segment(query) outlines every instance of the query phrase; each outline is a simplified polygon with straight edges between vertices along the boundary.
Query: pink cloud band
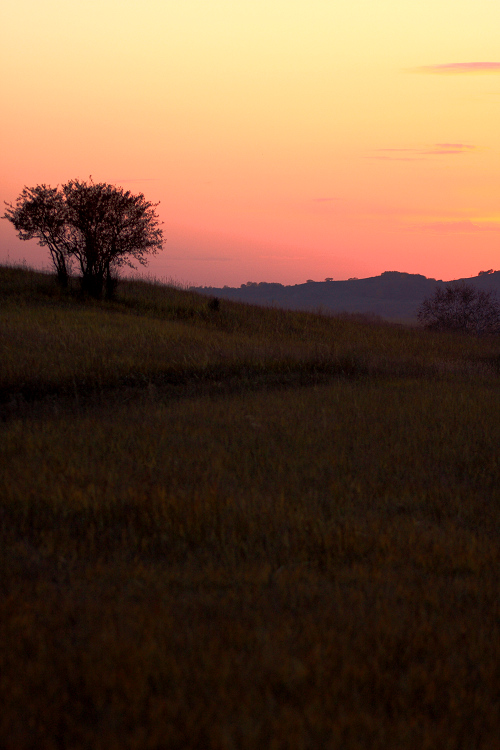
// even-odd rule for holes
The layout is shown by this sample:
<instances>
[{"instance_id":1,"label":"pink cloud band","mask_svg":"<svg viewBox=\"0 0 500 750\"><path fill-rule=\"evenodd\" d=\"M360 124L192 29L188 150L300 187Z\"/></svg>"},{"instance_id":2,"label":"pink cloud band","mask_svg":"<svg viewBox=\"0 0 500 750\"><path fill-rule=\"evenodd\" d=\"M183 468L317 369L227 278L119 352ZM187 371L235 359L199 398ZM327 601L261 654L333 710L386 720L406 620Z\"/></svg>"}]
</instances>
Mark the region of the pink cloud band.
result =
<instances>
[{"instance_id":1,"label":"pink cloud band","mask_svg":"<svg viewBox=\"0 0 500 750\"><path fill-rule=\"evenodd\" d=\"M471 62L467 63L457 63L422 66L412 69L412 72L432 74L460 74L483 73L500 73L500 62Z\"/></svg>"},{"instance_id":2,"label":"pink cloud band","mask_svg":"<svg viewBox=\"0 0 500 750\"><path fill-rule=\"evenodd\" d=\"M424 158L430 155L444 156L449 155L458 155L467 153L471 153L477 150L476 146L470 144L456 143L438 143L433 145L421 148L382 148L377 150L377 155L369 158L388 160L411 161Z\"/></svg>"},{"instance_id":3,"label":"pink cloud band","mask_svg":"<svg viewBox=\"0 0 500 750\"><path fill-rule=\"evenodd\" d=\"M487 222L475 223L470 220L463 220L459 221L444 221L424 222L415 224L411 227L413 230L443 233L465 233L491 231L495 232L500 231L500 224L491 222Z\"/></svg>"}]
</instances>

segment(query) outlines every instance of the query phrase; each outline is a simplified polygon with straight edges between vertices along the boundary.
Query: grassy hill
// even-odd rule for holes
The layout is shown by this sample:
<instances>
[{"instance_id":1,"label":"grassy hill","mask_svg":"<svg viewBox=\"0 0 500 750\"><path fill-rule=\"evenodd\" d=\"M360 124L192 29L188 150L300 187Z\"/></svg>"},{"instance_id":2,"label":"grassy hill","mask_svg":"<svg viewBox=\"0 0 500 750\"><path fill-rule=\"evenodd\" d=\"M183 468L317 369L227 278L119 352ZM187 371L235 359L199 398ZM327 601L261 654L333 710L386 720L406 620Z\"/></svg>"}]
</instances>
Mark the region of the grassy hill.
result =
<instances>
[{"instance_id":1,"label":"grassy hill","mask_svg":"<svg viewBox=\"0 0 500 750\"><path fill-rule=\"evenodd\" d=\"M417 311L424 299L433 295L437 287L444 287L448 282L427 278L423 275L389 271L375 277L338 281L330 280L322 282L310 281L306 283L287 286L280 284L250 282L238 288L198 288L200 292L238 301L289 309L314 311L323 310L330 313L361 313L401 322L416 322ZM483 290L500 293L500 271L490 271L471 278L456 280Z\"/></svg>"},{"instance_id":2,"label":"grassy hill","mask_svg":"<svg viewBox=\"0 0 500 750\"><path fill-rule=\"evenodd\" d=\"M14 268L0 268L0 737L5 748L346 748L495 748L500 728L500 541L500 340L431 333L400 325L264 308L221 300L219 309L201 294L140 282L122 282L114 302L86 302L76 294L61 294L51 276Z\"/></svg>"}]
</instances>

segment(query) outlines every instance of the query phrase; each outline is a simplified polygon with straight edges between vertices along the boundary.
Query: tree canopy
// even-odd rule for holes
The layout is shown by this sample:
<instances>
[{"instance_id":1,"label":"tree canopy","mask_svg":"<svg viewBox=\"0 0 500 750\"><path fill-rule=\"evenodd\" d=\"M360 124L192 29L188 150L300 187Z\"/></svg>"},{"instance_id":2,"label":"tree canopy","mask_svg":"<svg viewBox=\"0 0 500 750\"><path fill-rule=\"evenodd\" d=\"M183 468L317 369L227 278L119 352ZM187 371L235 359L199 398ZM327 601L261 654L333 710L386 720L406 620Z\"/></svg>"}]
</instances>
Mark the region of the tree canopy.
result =
<instances>
[{"instance_id":1,"label":"tree canopy","mask_svg":"<svg viewBox=\"0 0 500 750\"><path fill-rule=\"evenodd\" d=\"M417 315L419 322L429 329L440 330L452 330L481 335L482 334L500 333L500 305L496 298L494 291L479 290L469 284L461 283L455 283L442 288L437 288L433 296L424 300L419 309Z\"/></svg>"},{"instance_id":2,"label":"tree canopy","mask_svg":"<svg viewBox=\"0 0 500 750\"><path fill-rule=\"evenodd\" d=\"M146 200L143 194L134 195L129 191L104 183L94 183L90 177L89 183L75 179L57 188L53 188L44 184L33 187L25 187L14 204L6 203L7 208L3 217L14 225L20 239L26 240L36 238L41 246L47 246L59 281L63 286L67 284L72 262L75 261L81 272L82 289L95 297L101 297L104 285L108 296L111 292L118 267L126 265L133 267L135 261L145 266L148 254L156 254L163 246L163 233L155 209L157 205Z\"/></svg>"}]
</instances>

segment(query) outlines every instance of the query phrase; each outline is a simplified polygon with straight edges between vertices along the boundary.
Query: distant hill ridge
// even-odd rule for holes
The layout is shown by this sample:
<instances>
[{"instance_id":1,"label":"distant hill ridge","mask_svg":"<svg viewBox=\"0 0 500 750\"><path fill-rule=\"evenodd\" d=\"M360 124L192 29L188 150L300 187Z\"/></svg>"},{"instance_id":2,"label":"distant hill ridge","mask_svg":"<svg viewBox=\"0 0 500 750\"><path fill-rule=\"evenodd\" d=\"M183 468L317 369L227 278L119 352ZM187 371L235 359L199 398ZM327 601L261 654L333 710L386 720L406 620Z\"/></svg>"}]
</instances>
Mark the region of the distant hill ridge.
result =
<instances>
[{"instance_id":1,"label":"distant hill ridge","mask_svg":"<svg viewBox=\"0 0 500 750\"><path fill-rule=\"evenodd\" d=\"M394 271L387 271L378 276L361 279L352 279L340 281L328 280L321 282L311 281L301 284L286 286L278 283L250 282L238 288L228 287L191 287L193 290L213 296L254 304L298 310L357 313L370 314L393 320L410 321L415 320L418 308L424 299L433 294L436 288L452 283L463 282L484 290L493 290L500 295L500 271L479 272L478 276L450 281L437 280L420 275Z\"/></svg>"}]
</instances>

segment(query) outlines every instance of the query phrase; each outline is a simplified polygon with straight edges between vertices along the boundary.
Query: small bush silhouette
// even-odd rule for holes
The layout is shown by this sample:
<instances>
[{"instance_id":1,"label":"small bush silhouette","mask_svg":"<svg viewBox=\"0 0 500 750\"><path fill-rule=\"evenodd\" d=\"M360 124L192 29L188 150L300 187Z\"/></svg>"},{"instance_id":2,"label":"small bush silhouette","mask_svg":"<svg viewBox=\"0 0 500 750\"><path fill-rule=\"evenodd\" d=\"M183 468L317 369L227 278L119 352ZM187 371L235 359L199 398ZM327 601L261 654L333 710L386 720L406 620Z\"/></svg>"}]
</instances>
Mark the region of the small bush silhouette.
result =
<instances>
[{"instance_id":1,"label":"small bush silhouette","mask_svg":"<svg viewBox=\"0 0 500 750\"><path fill-rule=\"evenodd\" d=\"M455 330L478 335L500 333L500 306L494 291L477 290L473 286L462 283L448 285L444 288L437 288L433 296L424 300L419 309L417 315L418 321L428 329L435 330Z\"/></svg>"},{"instance_id":2,"label":"small bush silhouette","mask_svg":"<svg viewBox=\"0 0 500 750\"><path fill-rule=\"evenodd\" d=\"M208 304L208 308L210 312L218 312L220 309L220 302L219 298L215 297L214 297L209 300Z\"/></svg>"}]
</instances>

